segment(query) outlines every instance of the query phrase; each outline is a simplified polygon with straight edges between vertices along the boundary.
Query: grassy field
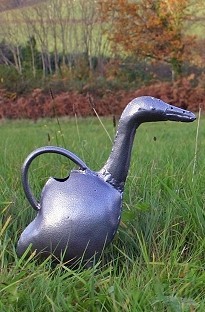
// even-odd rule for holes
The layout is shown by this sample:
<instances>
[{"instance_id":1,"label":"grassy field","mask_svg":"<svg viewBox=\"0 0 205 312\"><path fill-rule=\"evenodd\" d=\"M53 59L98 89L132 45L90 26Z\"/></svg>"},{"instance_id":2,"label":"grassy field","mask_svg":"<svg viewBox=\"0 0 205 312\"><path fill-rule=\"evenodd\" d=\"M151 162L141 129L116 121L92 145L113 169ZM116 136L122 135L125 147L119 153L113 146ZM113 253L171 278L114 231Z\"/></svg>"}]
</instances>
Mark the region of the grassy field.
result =
<instances>
[{"instance_id":1,"label":"grassy field","mask_svg":"<svg viewBox=\"0 0 205 312\"><path fill-rule=\"evenodd\" d=\"M1 138L0 143L1 152L0 157L0 300L0 312L23 311L61 312L66 311L129 311L134 312L149 311L175 311L205 311L205 269L204 265L205 253L205 194L204 189L205 173L204 142L205 130L205 119L200 120L198 135L196 140L197 123L186 124L166 122L145 124L138 129L134 145L130 170L125 189L122 221L114 241L105 251L99 263L87 270L80 268L74 270L61 263L53 265L50 259L40 262L33 256L18 258L15 250L18 239L22 231L35 215L24 196L20 178L20 168L26 156L34 149L43 145L59 145L67 148L77 154L94 170L101 168L109 154L112 145L108 136L97 119L60 119L60 127L56 120L44 120L34 123L30 121L5 121L0 123ZM44 155L31 164L31 183L36 196L40 194L42 187L49 176L65 176L72 166L66 159L55 155ZM112 139L115 132L111 119L102 119L103 123Z\"/></svg>"}]
</instances>

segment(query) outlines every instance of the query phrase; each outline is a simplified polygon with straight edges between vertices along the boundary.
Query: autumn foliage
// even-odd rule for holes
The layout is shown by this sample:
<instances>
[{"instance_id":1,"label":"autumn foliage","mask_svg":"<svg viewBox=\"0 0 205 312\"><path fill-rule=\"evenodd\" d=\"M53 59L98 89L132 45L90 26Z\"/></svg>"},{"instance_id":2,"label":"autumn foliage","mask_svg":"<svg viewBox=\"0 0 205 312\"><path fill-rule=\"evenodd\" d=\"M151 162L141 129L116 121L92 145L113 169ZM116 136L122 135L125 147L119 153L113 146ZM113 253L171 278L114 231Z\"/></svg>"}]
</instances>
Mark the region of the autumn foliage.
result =
<instances>
[{"instance_id":1,"label":"autumn foliage","mask_svg":"<svg viewBox=\"0 0 205 312\"><path fill-rule=\"evenodd\" d=\"M195 37L186 33L186 24L190 22L193 18L190 0L145 0L141 1L117 0L106 0L101 2L102 14L102 19L107 22L109 26L107 30L110 30L109 35L110 39L113 43L113 47L116 52L122 51L138 57L148 58L167 62L171 64L175 76L181 74L181 66L183 61L190 61L192 58L192 52L195 41Z\"/></svg>"},{"instance_id":2,"label":"autumn foliage","mask_svg":"<svg viewBox=\"0 0 205 312\"><path fill-rule=\"evenodd\" d=\"M200 109L205 110L205 89L202 81L196 88L192 86L194 76L191 76L186 79L184 78L175 82L174 84L169 82L153 84L149 86L145 86L137 90L129 91L122 90L116 91L106 90L102 93L97 90L93 91L85 90L81 93L76 91L62 92L56 95L54 91L54 97L40 89L36 89L28 96L15 97L15 94L8 93L4 90L0 90L0 118L27 118L35 120L44 117L69 116L78 116L80 117L95 116L94 109L101 116L119 116L129 101L136 97L146 95L154 96L174 105L197 112Z\"/></svg>"}]
</instances>

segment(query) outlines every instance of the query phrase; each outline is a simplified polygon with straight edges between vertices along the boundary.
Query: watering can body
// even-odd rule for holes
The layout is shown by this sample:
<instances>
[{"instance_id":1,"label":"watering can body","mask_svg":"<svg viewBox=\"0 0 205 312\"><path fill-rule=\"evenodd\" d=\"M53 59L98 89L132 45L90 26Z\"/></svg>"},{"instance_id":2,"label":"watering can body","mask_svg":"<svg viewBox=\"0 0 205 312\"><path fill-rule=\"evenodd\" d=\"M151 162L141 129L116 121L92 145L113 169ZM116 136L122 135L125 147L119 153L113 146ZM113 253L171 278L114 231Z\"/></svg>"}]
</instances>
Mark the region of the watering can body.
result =
<instances>
[{"instance_id":1,"label":"watering can body","mask_svg":"<svg viewBox=\"0 0 205 312\"><path fill-rule=\"evenodd\" d=\"M36 217L26 228L21 235L17 249L19 255L23 254L30 244L32 246L32 250L36 250L40 255L45 256L52 254L58 259L63 258L64 261L72 261L81 257L85 260L90 260L95 254L97 258L102 251L112 240L117 230L120 221L122 201L122 193L108 183L103 180L100 174L92 171L83 164L79 170L72 170L68 178L62 179L49 178L42 191L40 202L37 204L32 202L31 198L27 198L38 212ZM49 146L38 149L27 158L23 167L23 176L26 168L26 174L24 184L25 192L28 196L29 183L28 185L27 174L28 167L33 159L44 152L54 152L59 153L64 151L64 155L70 153L62 148L53 147Z\"/></svg>"}]
</instances>

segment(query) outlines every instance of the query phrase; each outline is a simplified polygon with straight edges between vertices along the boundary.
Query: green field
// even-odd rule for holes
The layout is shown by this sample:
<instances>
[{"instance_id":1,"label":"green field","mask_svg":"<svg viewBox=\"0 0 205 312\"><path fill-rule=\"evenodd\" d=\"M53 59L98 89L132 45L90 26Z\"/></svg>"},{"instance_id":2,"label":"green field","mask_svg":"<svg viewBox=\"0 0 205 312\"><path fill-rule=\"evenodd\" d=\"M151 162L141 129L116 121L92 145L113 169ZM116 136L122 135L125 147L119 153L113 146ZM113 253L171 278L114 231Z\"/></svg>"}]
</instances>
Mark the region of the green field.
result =
<instances>
[{"instance_id":1,"label":"green field","mask_svg":"<svg viewBox=\"0 0 205 312\"><path fill-rule=\"evenodd\" d=\"M29 206L22 189L20 177L20 168L26 156L34 149L43 145L59 145L67 148L77 154L94 170L99 170L108 157L112 145L108 136L97 119L60 119L60 127L56 120L44 120L34 123L30 121L1 121L0 126L1 135L0 146L1 150L0 161L0 206L0 312L21 311L64 312L71 311L129 311L134 312L149 311L165 312L194 311L205 311L205 273L204 269L205 249L205 212L204 208L205 196L204 187L205 175L204 139L205 133L205 119L200 120L199 128L196 120L191 124L165 122L145 124L138 129L133 149L131 165L125 189L122 222L113 243L106 249L99 263L89 269L80 268L73 270L62 263L53 266L50 259L40 263L34 256L17 258L15 249L20 233L36 214ZM72 165L67 159L53 155L43 155L32 164L30 177L33 190L38 197L45 182L49 176L66 176ZM107 118L102 121L112 139L115 132L112 124L112 120ZM198 135L196 140L197 127Z\"/></svg>"}]
</instances>

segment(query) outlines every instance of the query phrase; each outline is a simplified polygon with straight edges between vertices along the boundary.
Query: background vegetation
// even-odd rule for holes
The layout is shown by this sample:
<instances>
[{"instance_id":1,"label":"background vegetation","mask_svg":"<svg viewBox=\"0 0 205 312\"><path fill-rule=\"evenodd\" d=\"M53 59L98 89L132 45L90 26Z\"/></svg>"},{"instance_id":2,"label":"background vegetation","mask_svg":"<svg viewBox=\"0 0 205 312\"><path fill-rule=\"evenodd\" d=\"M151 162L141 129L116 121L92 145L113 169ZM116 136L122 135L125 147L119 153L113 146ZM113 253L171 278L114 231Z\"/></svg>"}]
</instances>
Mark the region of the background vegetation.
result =
<instances>
[{"instance_id":1,"label":"background vegetation","mask_svg":"<svg viewBox=\"0 0 205 312\"><path fill-rule=\"evenodd\" d=\"M135 91L145 86L161 83L164 91L169 82L168 89L173 91L160 96L173 101L177 91L174 86L179 85L186 90L185 94L192 89L193 98L191 103L188 96L185 100L187 106L191 105L204 107L204 100L198 101L197 94L204 99L204 38L203 34L204 24L205 4L203 0L158 0L132 1L126 0L120 1L48 0L40 3L31 1L25 3L34 5L12 10L2 10L0 14L1 29L0 34L0 86L1 92L0 99L4 104L6 100L14 101L20 96L26 96L34 89L41 89L44 94L48 92L50 88L56 93L75 91L77 95L97 92L101 98L107 89L116 92L120 90ZM152 87L153 96L158 92ZM5 113L1 112L1 116L7 117ZM150 91L143 88L145 94ZM51 97L47 96L47 103ZM18 112L22 111L21 105Z\"/></svg>"}]
</instances>

